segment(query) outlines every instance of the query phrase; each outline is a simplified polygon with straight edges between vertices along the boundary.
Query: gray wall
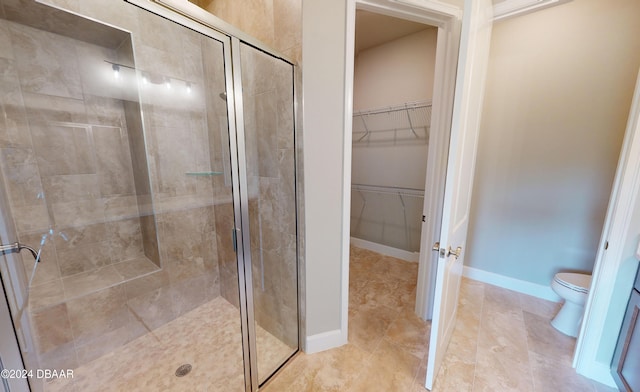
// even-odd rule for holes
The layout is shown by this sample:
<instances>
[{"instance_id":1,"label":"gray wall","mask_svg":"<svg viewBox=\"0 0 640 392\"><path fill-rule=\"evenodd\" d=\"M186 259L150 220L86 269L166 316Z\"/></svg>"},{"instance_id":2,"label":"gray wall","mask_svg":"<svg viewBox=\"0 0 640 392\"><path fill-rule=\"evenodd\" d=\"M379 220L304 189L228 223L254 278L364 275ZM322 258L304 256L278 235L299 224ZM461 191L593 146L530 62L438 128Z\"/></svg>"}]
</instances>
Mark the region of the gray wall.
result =
<instances>
[{"instance_id":1,"label":"gray wall","mask_svg":"<svg viewBox=\"0 0 640 392\"><path fill-rule=\"evenodd\" d=\"M493 32L485 102L479 145L469 238L469 251L465 262L471 267L546 286L558 270L592 271L621 145L640 59L640 25L636 22L640 11L640 3L632 0L601 1L580 0L495 24Z\"/></svg>"},{"instance_id":2,"label":"gray wall","mask_svg":"<svg viewBox=\"0 0 640 392\"><path fill-rule=\"evenodd\" d=\"M303 10L303 82L303 111L304 147L306 268L306 319L307 337L341 329L341 289L342 239L349 237L342 232L342 210L344 106L345 20L345 3L341 0L305 0Z\"/></svg>"}]
</instances>

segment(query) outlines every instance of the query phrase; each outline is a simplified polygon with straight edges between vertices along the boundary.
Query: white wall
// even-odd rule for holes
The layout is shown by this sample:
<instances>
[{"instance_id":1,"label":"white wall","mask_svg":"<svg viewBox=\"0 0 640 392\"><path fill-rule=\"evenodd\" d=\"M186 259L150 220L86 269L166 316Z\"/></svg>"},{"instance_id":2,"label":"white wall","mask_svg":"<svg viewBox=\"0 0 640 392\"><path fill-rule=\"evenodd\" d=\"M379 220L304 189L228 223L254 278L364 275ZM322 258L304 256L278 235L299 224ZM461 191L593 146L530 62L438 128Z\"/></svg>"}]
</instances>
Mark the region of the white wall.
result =
<instances>
[{"instance_id":1,"label":"white wall","mask_svg":"<svg viewBox=\"0 0 640 392\"><path fill-rule=\"evenodd\" d=\"M546 286L558 270L591 271L593 264L623 136L640 59L640 2L633 0L578 0L556 7L497 23L494 27L472 206L467 266Z\"/></svg>"},{"instance_id":2,"label":"white wall","mask_svg":"<svg viewBox=\"0 0 640 392\"><path fill-rule=\"evenodd\" d=\"M430 100L433 92L433 80L437 34L437 29L430 28L360 52L355 58L354 71L354 111L375 109L400 105L410 102ZM423 143L412 144L373 146L354 145L352 160L352 182L358 184L375 185L424 189L426 170L428 145Z\"/></svg>"},{"instance_id":3,"label":"white wall","mask_svg":"<svg viewBox=\"0 0 640 392\"><path fill-rule=\"evenodd\" d=\"M346 10L344 0L304 0L303 5L303 52L302 56L303 80L303 117L304 147L306 277L306 336L317 337L326 334L338 333L341 329L342 229L342 206L344 108L345 30Z\"/></svg>"},{"instance_id":4,"label":"white wall","mask_svg":"<svg viewBox=\"0 0 640 392\"><path fill-rule=\"evenodd\" d=\"M353 107L354 111L374 109L402 104L413 101L431 99L433 91L433 80L437 32L437 28L428 28L425 24L425 30L406 36L384 44L361 51L355 56L354 71L354 88Z\"/></svg>"}]
</instances>

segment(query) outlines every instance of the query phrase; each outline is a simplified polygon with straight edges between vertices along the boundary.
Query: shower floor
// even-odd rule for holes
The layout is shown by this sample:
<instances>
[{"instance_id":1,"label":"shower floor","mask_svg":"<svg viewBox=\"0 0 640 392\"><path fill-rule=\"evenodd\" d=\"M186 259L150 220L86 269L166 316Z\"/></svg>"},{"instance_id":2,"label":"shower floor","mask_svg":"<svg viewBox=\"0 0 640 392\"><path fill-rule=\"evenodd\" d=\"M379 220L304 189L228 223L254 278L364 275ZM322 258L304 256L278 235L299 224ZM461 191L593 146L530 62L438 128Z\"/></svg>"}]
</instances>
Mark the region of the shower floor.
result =
<instances>
[{"instance_id":1,"label":"shower floor","mask_svg":"<svg viewBox=\"0 0 640 392\"><path fill-rule=\"evenodd\" d=\"M240 392L244 390L244 372L240 318L238 309L223 298L219 297L110 353L75 369L73 379L57 379L45 384L45 391L83 392L104 391L210 391ZM283 343L261 327L257 327L258 360L262 369L276 369L283 358L288 357L295 349ZM175 372L178 367L188 363L193 367L190 373L183 377L176 377Z\"/></svg>"}]
</instances>

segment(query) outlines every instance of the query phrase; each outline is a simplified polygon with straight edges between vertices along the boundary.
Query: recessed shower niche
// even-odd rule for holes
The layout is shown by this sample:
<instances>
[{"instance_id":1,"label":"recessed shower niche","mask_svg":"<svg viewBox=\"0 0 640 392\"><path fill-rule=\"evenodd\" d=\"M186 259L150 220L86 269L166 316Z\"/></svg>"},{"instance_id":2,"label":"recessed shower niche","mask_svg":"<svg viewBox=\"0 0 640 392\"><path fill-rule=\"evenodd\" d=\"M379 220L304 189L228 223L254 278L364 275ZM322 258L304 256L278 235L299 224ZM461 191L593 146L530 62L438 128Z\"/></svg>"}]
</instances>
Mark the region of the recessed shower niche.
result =
<instances>
[{"instance_id":1,"label":"recessed shower niche","mask_svg":"<svg viewBox=\"0 0 640 392\"><path fill-rule=\"evenodd\" d=\"M0 241L17 241L41 249L41 262L36 264L30 255L4 254L0 262L23 267L18 273L0 269L26 369L75 369L73 380L30 380L32 390L102 390L106 385L115 390L194 390L255 391L298 350L298 250L293 65L265 50L182 17L148 1L111 1L107 13L101 1L60 2L61 7L76 7L69 12L31 0L0 0L0 210L11 219L0 222ZM193 370L183 377L175 377L175 369L188 362Z\"/></svg>"},{"instance_id":2,"label":"recessed shower niche","mask_svg":"<svg viewBox=\"0 0 640 392\"><path fill-rule=\"evenodd\" d=\"M33 9L13 8L8 1L5 5L6 19L0 21L3 36L11 43L10 59L3 59L5 72L4 86L12 89L16 103L5 102L4 108L9 118L2 143L2 165L15 225L21 242L41 245L43 263L39 263L31 285L37 287L46 282L48 290L30 292L31 302L48 306L67 301L158 270L161 266L158 247L156 221L151 201L151 193L137 87L135 76L131 36L123 31L42 6ZM28 275L32 274L34 260L25 256L24 263ZM68 27L60 32L61 23Z\"/></svg>"}]
</instances>

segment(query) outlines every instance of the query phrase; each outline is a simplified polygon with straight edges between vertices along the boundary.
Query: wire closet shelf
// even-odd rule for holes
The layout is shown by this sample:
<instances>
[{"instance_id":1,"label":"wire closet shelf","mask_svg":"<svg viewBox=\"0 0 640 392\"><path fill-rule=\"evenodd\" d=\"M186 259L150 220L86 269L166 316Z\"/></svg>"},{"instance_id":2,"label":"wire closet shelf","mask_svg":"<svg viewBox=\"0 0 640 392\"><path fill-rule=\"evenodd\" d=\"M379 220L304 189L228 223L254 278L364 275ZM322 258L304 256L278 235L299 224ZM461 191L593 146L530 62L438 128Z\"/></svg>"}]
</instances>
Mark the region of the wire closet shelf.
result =
<instances>
[{"instance_id":1,"label":"wire closet shelf","mask_svg":"<svg viewBox=\"0 0 640 392\"><path fill-rule=\"evenodd\" d=\"M386 186L375 186L360 184L352 184L351 235L353 237L377 243L412 252L419 251L420 247L420 236L422 211L424 200L424 190Z\"/></svg>"},{"instance_id":2,"label":"wire closet shelf","mask_svg":"<svg viewBox=\"0 0 640 392\"><path fill-rule=\"evenodd\" d=\"M432 109L432 101L419 101L391 107L378 109L354 112L353 117L353 146L384 145L413 144L427 144L428 140Z\"/></svg>"}]
</instances>

